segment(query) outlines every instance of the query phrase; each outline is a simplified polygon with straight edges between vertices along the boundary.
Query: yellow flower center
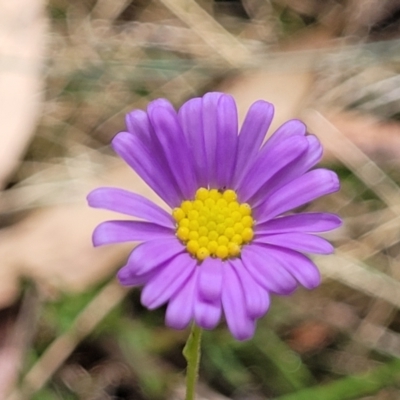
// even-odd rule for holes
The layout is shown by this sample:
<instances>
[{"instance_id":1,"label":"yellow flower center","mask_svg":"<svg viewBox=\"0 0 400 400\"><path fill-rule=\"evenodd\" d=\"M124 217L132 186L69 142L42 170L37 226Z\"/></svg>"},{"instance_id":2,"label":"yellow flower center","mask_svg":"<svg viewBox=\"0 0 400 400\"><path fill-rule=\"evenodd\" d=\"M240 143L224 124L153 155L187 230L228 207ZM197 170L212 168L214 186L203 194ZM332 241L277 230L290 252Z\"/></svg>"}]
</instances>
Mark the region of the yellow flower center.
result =
<instances>
[{"instance_id":1,"label":"yellow flower center","mask_svg":"<svg viewBox=\"0 0 400 400\"><path fill-rule=\"evenodd\" d=\"M239 256L241 251L241 247L252 240L254 235L253 228L254 222L251 207L246 203L238 203L235 191L229 189L222 192L214 189L199 188L196 193L195 200L191 201L187 200L182 202L181 205L173 210L172 214L177 224L176 235L185 245L188 252L200 261L210 256L225 259Z\"/></svg>"}]
</instances>

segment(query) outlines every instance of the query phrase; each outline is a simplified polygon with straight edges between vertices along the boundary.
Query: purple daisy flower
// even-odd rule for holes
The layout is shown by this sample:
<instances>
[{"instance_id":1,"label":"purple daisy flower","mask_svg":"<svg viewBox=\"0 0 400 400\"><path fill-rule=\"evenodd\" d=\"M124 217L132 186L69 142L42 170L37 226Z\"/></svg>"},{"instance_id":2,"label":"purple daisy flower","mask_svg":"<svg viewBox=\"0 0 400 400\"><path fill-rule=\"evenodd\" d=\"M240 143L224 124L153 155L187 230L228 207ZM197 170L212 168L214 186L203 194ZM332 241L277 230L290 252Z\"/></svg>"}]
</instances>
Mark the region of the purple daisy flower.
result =
<instances>
[{"instance_id":1,"label":"purple daisy flower","mask_svg":"<svg viewBox=\"0 0 400 400\"><path fill-rule=\"evenodd\" d=\"M126 214L141 219L132 221L107 221L97 227L92 238L95 246L128 241L142 241L132 252L126 264L117 274L122 285L144 285L140 298L144 306L153 309L167 303L166 325L181 330L192 321L204 329L212 329L218 324L223 313L232 335L239 340L252 338L256 320L268 311L271 294L289 295L299 284L310 290L320 284L320 274L314 263L304 253L330 254L333 250L331 244L315 234L337 228L342 223L336 215L325 213L306 213L290 214L291 210L339 189L338 177L334 172L324 169L309 170L322 158L322 146L315 136L307 134L306 127L299 119L285 122L263 145L264 138L273 118L274 108L269 102L259 101L252 104L238 135L238 119L235 101L231 96L220 93L208 93L204 97L188 100L177 112L167 100L159 99L151 102L146 112L136 109L126 116L127 131L116 134L111 146L171 208L170 213L140 195L116 188L99 188L88 194L89 205Z\"/></svg>"}]
</instances>

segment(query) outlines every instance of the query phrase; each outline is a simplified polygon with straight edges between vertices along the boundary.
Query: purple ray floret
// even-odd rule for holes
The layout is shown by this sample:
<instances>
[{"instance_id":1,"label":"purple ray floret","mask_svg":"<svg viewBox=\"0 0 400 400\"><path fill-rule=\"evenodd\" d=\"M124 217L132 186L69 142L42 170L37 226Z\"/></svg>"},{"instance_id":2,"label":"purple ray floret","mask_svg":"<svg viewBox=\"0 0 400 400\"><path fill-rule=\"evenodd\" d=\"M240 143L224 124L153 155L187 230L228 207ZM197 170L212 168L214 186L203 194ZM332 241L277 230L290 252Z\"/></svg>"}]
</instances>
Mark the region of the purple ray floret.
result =
<instances>
[{"instance_id":1,"label":"purple ray floret","mask_svg":"<svg viewBox=\"0 0 400 400\"><path fill-rule=\"evenodd\" d=\"M146 111L134 110L126 116L127 131L118 133L112 141L113 149L172 210L166 211L143 196L116 188L98 188L88 195L88 205L129 215L135 220L105 221L94 230L93 241L95 246L129 241L140 242L118 273L120 284L128 286L143 286L141 301L149 310L167 304L166 325L181 330L192 322L205 329L214 329L224 315L227 326L237 340L246 340L253 336L257 320L268 311L271 295L289 295L300 285L308 289L318 286L321 279L318 270L308 254L332 254L333 246L318 234L341 226L340 218L331 213L298 212L294 210L320 197L339 190L339 180L334 172L322 168L313 169L322 156L322 146L316 136L307 134L306 126L299 120L287 121L265 141L274 113L273 105L260 99L251 106L240 130L235 100L230 96L222 93L208 93L202 97L188 100L177 112L165 98L152 101Z\"/></svg>"}]
</instances>

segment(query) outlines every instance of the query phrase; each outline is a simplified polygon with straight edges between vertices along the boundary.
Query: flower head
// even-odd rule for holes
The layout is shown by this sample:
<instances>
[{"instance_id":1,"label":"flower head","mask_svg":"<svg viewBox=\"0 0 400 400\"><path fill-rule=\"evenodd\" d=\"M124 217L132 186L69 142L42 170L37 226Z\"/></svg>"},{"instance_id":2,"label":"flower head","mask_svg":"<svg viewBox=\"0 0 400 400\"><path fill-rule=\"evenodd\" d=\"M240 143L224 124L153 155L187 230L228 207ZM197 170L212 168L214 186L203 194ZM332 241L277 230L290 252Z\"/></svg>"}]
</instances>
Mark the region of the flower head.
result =
<instances>
[{"instance_id":1,"label":"flower head","mask_svg":"<svg viewBox=\"0 0 400 400\"><path fill-rule=\"evenodd\" d=\"M139 110L132 111L126 117L127 131L116 135L112 142L113 148L172 209L168 212L142 196L117 188L98 188L88 195L89 206L116 211L140 219L131 221L107 221L97 227L92 238L95 245L132 241L142 241L131 253L126 264L117 274L122 285L143 285L141 300L144 306L153 309L167 303L166 325L180 330L193 321L202 328L211 329L218 324L223 313L233 336L241 341L254 335L255 321L268 311L271 294L286 295L292 293L299 284L310 290L320 284L320 275L315 265L304 253L330 254L333 250L331 244L315 234L337 228L342 223L336 215L325 213L289 213L294 209L322 196L339 190L339 182L335 173L325 169L311 169L322 157L322 146L315 136L307 134L305 125L296 119L288 121L263 143L274 113L273 105L264 101L257 101L250 108L239 133L236 104L231 96L220 93L208 93L204 97L188 100L177 112L167 100L159 99L151 102L146 112Z\"/></svg>"}]
</instances>

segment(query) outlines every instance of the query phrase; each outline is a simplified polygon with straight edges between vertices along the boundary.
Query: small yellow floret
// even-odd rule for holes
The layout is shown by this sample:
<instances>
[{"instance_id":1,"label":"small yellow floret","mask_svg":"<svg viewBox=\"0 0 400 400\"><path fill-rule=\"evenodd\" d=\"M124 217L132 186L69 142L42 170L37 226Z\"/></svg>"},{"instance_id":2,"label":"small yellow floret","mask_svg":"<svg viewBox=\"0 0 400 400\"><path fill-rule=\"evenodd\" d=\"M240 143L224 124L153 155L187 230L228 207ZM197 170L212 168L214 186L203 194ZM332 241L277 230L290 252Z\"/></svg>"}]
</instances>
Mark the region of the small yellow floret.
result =
<instances>
[{"instance_id":1,"label":"small yellow floret","mask_svg":"<svg viewBox=\"0 0 400 400\"><path fill-rule=\"evenodd\" d=\"M219 223L216 227L216 232L217 230L218 234L222 235L224 233L225 229L225 225L223 223Z\"/></svg>"},{"instance_id":2,"label":"small yellow floret","mask_svg":"<svg viewBox=\"0 0 400 400\"><path fill-rule=\"evenodd\" d=\"M208 249L211 255L216 255L216 252L218 247L218 243L214 240L211 241L210 240L207 246Z\"/></svg>"},{"instance_id":3,"label":"small yellow floret","mask_svg":"<svg viewBox=\"0 0 400 400\"><path fill-rule=\"evenodd\" d=\"M207 198L204 202L205 206L207 207L211 210L214 206L215 204L215 200L211 198Z\"/></svg>"},{"instance_id":4,"label":"small yellow floret","mask_svg":"<svg viewBox=\"0 0 400 400\"><path fill-rule=\"evenodd\" d=\"M199 237L200 236L198 231L192 230L189 233L189 240L197 240Z\"/></svg>"},{"instance_id":5,"label":"small yellow floret","mask_svg":"<svg viewBox=\"0 0 400 400\"><path fill-rule=\"evenodd\" d=\"M189 227L189 220L186 218L182 218L184 219L179 220L179 226L182 227Z\"/></svg>"},{"instance_id":6,"label":"small yellow floret","mask_svg":"<svg viewBox=\"0 0 400 400\"><path fill-rule=\"evenodd\" d=\"M198 211L204 208L204 203L200 200L195 200L193 203L193 209Z\"/></svg>"},{"instance_id":7,"label":"small yellow floret","mask_svg":"<svg viewBox=\"0 0 400 400\"><path fill-rule=\"evenodd\" d=\"M172 212L173 218L178 222L185 218L185 212L180 208L174 208Z\"/></svg>"},{"instance_id":8,"label":"small yellow floret","mask_svg":"<svg viewBox=\"0 0 400 400\"><path fill-rule=\"evenodd\" d=\"M234 210L236 211L231 212L231 218L232 218L234 222L239 222L241 220L242 216L242 215L238 210Z\"/></svg>"},{"instance_id":9,"label":"small yellow floret","mask_svg":"<svg viewBox=\"0 0 400 400\"><path fill-rule=\"evenodd\" d=\"M216 189L213 189L209 191L209 197L215 201L215 202L222 197L221 193Z\"/></svg>"},{"instance_id":10,"label":"small yellow floret","mask_svg":"<svg viewBox=\"0 0 400 400\"><path fill-rule=\"evenodd\" d=\"M196 192L195 197L196 200L200 200L204 202L209 196L209 190L205 188L201 187L203 188L199 188Z\"/></svg>"},{"instance_id":11,"label":"small yellow floret","mask_svg":"<svg viewBox=\"0 0 400 400\"><path fill-rule=\"evenodd\" d=\"M196 254L200 247L200 246L197 240L191 240L187 243L186 248L188 251L190 253L194 255Z\"/></svg>"},{"instance_id":12,"label":"small yellow floret","mask_svg":"<svg viewBox=\"0 0 400 400\"><path fill-rule=\"evenodd\" d=\"M191 220L197 220L198 216L199 216L199 212L197 210L193 209L188 212L188 219Z\"/></svg>"},{"instance_id":13,"label":"small yellow floret","mask_svg":"<svg viewBox=\"0 0 400 400\"><path fill-rule=\"evenodd\" d=\"M238 244L239 245L241 245L243 243L243 239L241 235L240 234L236 234L232 237L231 242Z\"/></svg>"},{"instance_id":14,"label":"small yellow floret","mask_svg":"<svg viewBox=\"0 0 400 400\"><path fill-rule=\"evenodd\" d=\"M226 217L221 213L217 213L216 218L217 223L221 224L225 222Z\"/></svg>"},{"instance_id":15,"label":"small yellow floret","mask_svg":"<svg viewBox=\"0 0 400 400\"><path fill-rule=\"evenodd\" d=\"M239 211L243 216L247 215L251 215L251 207L246 203L241 203L239 207Z\"/></svg>"},{"instance_id":16,"label":"small yellow floret","mask_svg":"<svg viewBox=\"0 0 400 400\"><path fill-rule=\"evenodd\" d=\"M206 226L208 222L208 218L204 215L200 215L198 219L199 225L202 226Z\"/></svg>"},{"instance_id":17,"label":"small yellow floret","mask_svg":"<svg viewBox=\"0 0 400 400\"><path fill-rule=\"evenodd\" d=\"M223 198L229 203L236 200L237 198L236 192L232 190L228 189L229 190L225 190L223 194Z\"/></svg>"},{"instance_id":18,"label":"small yellow floret","mask_svg":"<svg viewBox=\"0 0 400 400\"><path fill-rule=\"evenodd\" d=\"M254 235L254 233L252 229L247 227L248 228L244 228L242 232L242 237L244 242L249 242L253 239Z\"/></svg>"},{"instance_id":19,"label":"small yellow floret","mask_svg":"<svg viewBox=\"0 0 400 400\"><path fill-rule=\"evenodd\" d=\"M234 224L233 228L235 232L235 233L239 233L240 234L244 229L244 227L242 223L238 222Z\"/></svg>"},{"instance_id":20,"label":"small yellow floret","mask_svg":"<svg viewBox=\"0 0 400 400\"><path fill-rule=\"evenodd\" d=\"M227 257L229 253L228 250L228 247L224 245L219 245L216 251L216 256L222 259L228 258Z\"/></svg>"},{"instance_id":21,"label":"small yellow floret","mask_svg":"<svg viewBox=\"0 0 400 400\"><path fill-rule=\"evenodd\" d=\"M198 229L199 235L202 236L207 236L209 231L207 227L205 226L200 226Z\"/></svg>"},{"instance_id":22,"label":"small yellow floret","mask_svg":"<svg viewBox=\"0 0 400 400\"><path fill-rule=\"evenodd\" d=\"M201 261L210 256L210 254L209 250L205 247L201 247L196 253L196 255L197 259Z\"/></svg>"},{"instance_id":23,"label":"small yellow floret","mask_svg":"<svg viewBox=\"0 0 400 400\"><path fill-rule=\"evenodd\" d=\"M218 239L219 235L217 231L213 230L211 231L209 231L208 236L209 240L214 241Z\"/></svg>"},{"instance_id":24,"label":"small yellow floret","mask_svg":"<svg viewBox=\"0 0 400 400\"><path fill-rule=\"evenodd\" d=\"M224 232L224 236L225 236L230 239L234 236L235 232L233 228L231 227L227 227Z\"/></svg>"},{"instance_id":25,"label":"small yellow floret","mask_svg":"<svg viewBox=\"0 0 400 400\"><path fill-rule=\"evenodd\" d=\"M234 257L239 255L240 253L240 247L237 243L231 242L228 245L228 250L229 256Z\"/></svg>"},{"instance_id":26,"label":"small yellow floret","mask_svg":"<svg viewBox=\"0 0 400 400\"><path fill-rule=\"evenodd\" d=\"M206 226L207 226L208 230L211 231L215 231L217 227L217 225L215 221L210 221L209 219L209 221Z\"/></svg>"},{"instance_id":27,"label":"small yellow floret","mask_svg":"<svg viewBox=\"0 0 400 400\"><path fill-rule=\"evenodd\" d=\"M228 245L229 241L229 240L226 236L222 235L219 236L217 241L219 245L226 245L224 246Z\"/></svg>"},{"instance_id":28,"label":"small yellow floret","mask_svg":"<svg viewBox=\"0 0 400 400\"><path fill-rule=\"evenodd\" d=\"M189 222L189 226L188 226L190 230L198 230L199 228L199 222L196 220L190 220Z\"/></svg>"},{"instance_id":29,"label":"small yellow floret","mask_svg":"<svg viewBox=\"0 0 400 400\"><path fill-rule=\"evenodd\" d=\"M221 198L217 200L216 205L220 210L221 211L226 208L227 208L228 202L223 198Z\"/></svg>"},{"instance_id":30,"label":"small yellow floret","mask_svg":"<svg viewBox=\"0 0 400 400\"><path fill-rule=\"evenodd\" d=\"M202 247L207 247L207 246L209 242L209 240L207 236L200 236L198 240L198 242L201 248Z\"/></svg>"},{"instance_id":31,"label":"small yellow floret","mask_svg":"<svg viewBox=\"0 0 400 400\"><path fill-rule=\"evenodd\" d=\"M229 227L231 227L234 225L234 221L233 218L229 217L227 217L224 222L225 222L225 225Z\"/></svg>"},{"instance_id":32,"label":"small yellow floret","mask_svg":"<svg viewBox=\"0 0 400 400\"><path fill-rule=\"evenodd\" d=\"M180 208L187 214L193 207L193 206L191 201L183 201Z\"/></svg>"},{"instance_id":33,"label":"small yellow floret","mask_svg":"<svg viewBox=\"0 0 400 400\"><path fill-rule=\"evenodd\" d=\"M228 206L229 210L234 211L239 209L239 203L237 201L234 201L230 202Z\"/></svg>"},{"instance_id":34,"label":"small yellow floret","mask_svg":"<svg viewBox=\"0 0 400 400\"><path fill-rule=\"evenodd\" d=\"M188 228L186 227L179 227L177 231L177 235L180 240L185 241L189 239L189 234L190 232Z\"/></svg>"},{"instance_id":35,"label":"small yellow floret","mask_svg":"<svg viewBox=\"0 0 400 400\"><path fill-rule=\"evenodd\" d=\"M220 191L213 189L199 188L196 192L194 201L189 200L183 201L179 207L173 209L172 215L176 223L176 235L180 241L184 244L188 253L189 253L199 261L202 261L208 257L217 257L223 260L240 256L242 246L250 242L254 238L252 210L247 203L238 204L236 192L230 189L224 191Z\"/></svg>"},{"instance_id":36,"label":"small yellow floret","mask_svg":"<svg viewBox=\"0 0 400 400\"><path fill-rule=\"evenodd\" d=\"M253 222L254 222L252 217L249 215L245 215L247 216L244 216L241 220L242 225L245 227L251 227L253 226Z\"/></svg>"}]
</instances>

